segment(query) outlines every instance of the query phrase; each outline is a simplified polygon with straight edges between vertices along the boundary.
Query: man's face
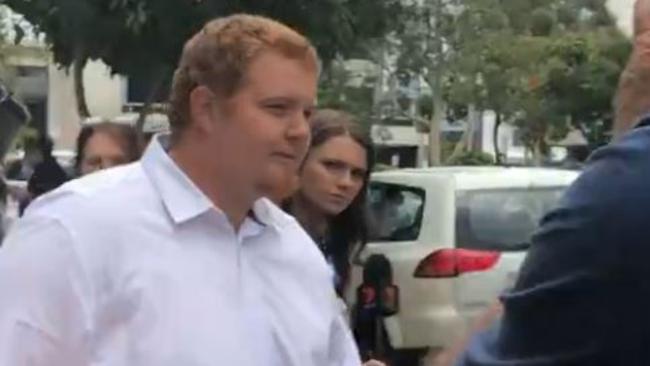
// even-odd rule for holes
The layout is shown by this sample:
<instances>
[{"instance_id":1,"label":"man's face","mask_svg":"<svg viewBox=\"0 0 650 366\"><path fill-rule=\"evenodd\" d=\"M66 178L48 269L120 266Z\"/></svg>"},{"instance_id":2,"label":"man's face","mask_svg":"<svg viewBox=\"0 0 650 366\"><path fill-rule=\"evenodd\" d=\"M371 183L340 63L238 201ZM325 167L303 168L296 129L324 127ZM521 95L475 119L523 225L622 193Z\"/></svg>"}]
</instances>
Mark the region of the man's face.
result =
<instances>
[{"instance_id":1,"label":"man's face","mask_svg":"<svg viewBox=\"0 0 650 366\"><path fill-rule=\"evenodd\" d=\"M129 163L128 155L121 144L115 138L106 132L96 131L89 139L83 151L83 158L80 163L80 175L86 175L101 170Z\"/></svg>"},{"instance_id":2,"label":"man's face","mask_svg":"<svg viewBox=\"0 0 650 366\"><path fill-rule=\"evenodd\" d=\"M226 159L219 162L226 171L229 179L233 179L246 189L248 185L259 195L274 177L294 175L305 155L309 144L309 132L308 119L314 108L317 86L317 71L304 61L291 59L273 52L265 52L251 63L244 77L242 84L233 96L223 101L215 101L215 105L212 123L214 127L208 137L217 159Z\"/></svg>"}]
</instances>

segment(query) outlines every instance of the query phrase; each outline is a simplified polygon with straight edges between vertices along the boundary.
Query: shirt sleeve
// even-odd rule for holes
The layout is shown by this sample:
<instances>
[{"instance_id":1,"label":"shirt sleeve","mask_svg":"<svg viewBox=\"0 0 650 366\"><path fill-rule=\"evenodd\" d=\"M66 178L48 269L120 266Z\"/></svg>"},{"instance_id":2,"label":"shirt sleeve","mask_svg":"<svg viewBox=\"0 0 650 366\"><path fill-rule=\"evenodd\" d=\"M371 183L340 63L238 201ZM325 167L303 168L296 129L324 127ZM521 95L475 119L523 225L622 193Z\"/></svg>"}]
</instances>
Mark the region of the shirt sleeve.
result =
<instances>
[{"instance_id":1,"label":"shirt sleeve","mask_svg":"<svg viewBox=\"0 0 650 366\"><path fill-rule=\"evenodd\" d=\"M87 291L82 270L74 254L71 234L54 218L27 216L14 226L0 251L0 366L45 366L64 365L75 366L88 365L84 343L84 333L88 311L84 298Z\"/></svg>"},{"instance_id":2,"label":"shirt sleeve","mask_svg":"<svg viewBox=\"0 0 650 366\"><path fill-rule=\"evenodd\" d=\"M330 342L330 361L328 366L360 366L361 364L360 356L349 327L343 314L341 314L335 318L332 327Z\"/></svg>"}]
</instances>

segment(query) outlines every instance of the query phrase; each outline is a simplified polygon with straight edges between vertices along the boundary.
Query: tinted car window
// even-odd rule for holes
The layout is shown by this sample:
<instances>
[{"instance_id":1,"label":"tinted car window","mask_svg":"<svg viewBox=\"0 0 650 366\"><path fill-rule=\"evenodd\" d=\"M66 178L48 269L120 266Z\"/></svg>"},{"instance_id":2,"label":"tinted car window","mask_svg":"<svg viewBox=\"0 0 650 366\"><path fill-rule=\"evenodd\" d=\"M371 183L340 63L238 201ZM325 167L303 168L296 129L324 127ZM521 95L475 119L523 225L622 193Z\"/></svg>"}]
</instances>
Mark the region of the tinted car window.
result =
<instances>
[{"instance_id":1,"label":"tinted car window","mask_svg":"<svg viewBox=\"0 0 650 366\"><path fill-rule=\"evenodd\" d=\"M419 235L422 223L422 218L425 200L425 194L423 190L416 188L398 185L381 183L371 183L368 196L369 207L369 240L383 242L408 241L416 240Z\"/></svg>"},{"instance_id":2,"label":"tinted car window","mask_svg":"<svg viewBox=\"0 0 650 366\"><path fill-rule=\"evenodd\" d=\"M558 188L539 188L460 191L457 196L456 235L457 246L461 248L487 250L515 251L527 249L530 238L536 229L541 218L556 205L565 189L563 186Z\"/></svg>"}]
</instances>

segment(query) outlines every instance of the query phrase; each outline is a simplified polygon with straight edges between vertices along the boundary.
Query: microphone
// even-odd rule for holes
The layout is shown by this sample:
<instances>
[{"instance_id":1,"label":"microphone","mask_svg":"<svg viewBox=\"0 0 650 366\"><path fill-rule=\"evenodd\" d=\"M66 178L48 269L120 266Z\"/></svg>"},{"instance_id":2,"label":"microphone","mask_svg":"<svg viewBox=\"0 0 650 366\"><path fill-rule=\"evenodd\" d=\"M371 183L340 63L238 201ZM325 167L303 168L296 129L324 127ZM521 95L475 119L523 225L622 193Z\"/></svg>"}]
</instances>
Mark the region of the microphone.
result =
<instances>
[{"instance_id":1,"label":"microphone","mask_svg":"<svg viewBox=\"0 0 650 366\"><path fill-rule=\"evenodd\" d=\"M385 317L394 315L398 312L399 303L398 288L393 283L393 271L392 266L388 258L384 255L378 254L373 254L366 261L363 268L363 282L359 289L361 293L361 299L365 307L372 308L376 308L380 315ZM376 295L381 293L381 297Z\"/></svg>"},{"instance_id":2,"label":"microphone","mask_svg":"<svg viewBox=\"0 0 650 366\"><path fill-rule=\"evenodd\" d=\"M393 271L391 263L386 256L379 254L373 254L365 262L363 268L363 282L357 290L357 299L356 303L354 328L359 347L363 354L380 359L385 356L386 350L389 346L382 318L394 315L399 311L399 288L393 284Z\"/></svg>"}]
</instances>

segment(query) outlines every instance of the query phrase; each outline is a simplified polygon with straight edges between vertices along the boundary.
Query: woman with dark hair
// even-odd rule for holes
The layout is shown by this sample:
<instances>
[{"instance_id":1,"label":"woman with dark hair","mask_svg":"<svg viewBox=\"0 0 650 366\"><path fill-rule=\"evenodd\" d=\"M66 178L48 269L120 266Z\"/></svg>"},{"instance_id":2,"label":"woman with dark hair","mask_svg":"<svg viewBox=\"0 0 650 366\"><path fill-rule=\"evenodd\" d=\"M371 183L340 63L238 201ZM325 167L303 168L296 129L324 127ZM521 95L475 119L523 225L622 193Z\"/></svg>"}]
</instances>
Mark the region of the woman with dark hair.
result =
<instances>
[{"instance_id":1,"label":"woman with dark hair","mask_svg":"<svg viewBox=\"0 0 650 366\"><path fill-rule=\"evenodd\" d=\"M110 122L102 122L84 126L80 132L77 139L77 158L75 164L75 171L78 176L82 176L96 171L116 166L133 162L139 159L141 152L140 146L135 129L129 125Z\"/></svg>"},{"instance_id":2,"label":"woman with dark hair","mask_svg":"<svg viewBox=\"0 0 650 366\"><path fill-rule=\"evenodd\" d=\"M332 267L335 277L332 282L338 293L342 298L348 284L352 256L363 248L367 239L366 206L366 194L370 172L374 163L374 152L370 139L351 115L337 110L324 109L316 112L311 119L311 144L306 157L296 177L276 177L277 185L269 190L269 197L277 202L283 202L284 209L293 215L317 244ZM382 366L381 361L369 360L363 366ZM365 357L368 350L361 350Z\"/></svg>"},{"instance_id":3,"label":"woman with dark hair","mask_svg":"<svg viewBox=\"0 0 650 366\"><path fill-rule=\"evenodd\" d=\"M366 210L366 192L370 171L374 162L373 148L369 138L350 114L339 111L326 109L316 112L311 121L312 140L309 151L298 174L297 190L284 206L296 218L319 246L336 274L335 285L337 292L342 295L349 277L351 255L365 244L367 239Z\"/></svg>"}]
</instances>

